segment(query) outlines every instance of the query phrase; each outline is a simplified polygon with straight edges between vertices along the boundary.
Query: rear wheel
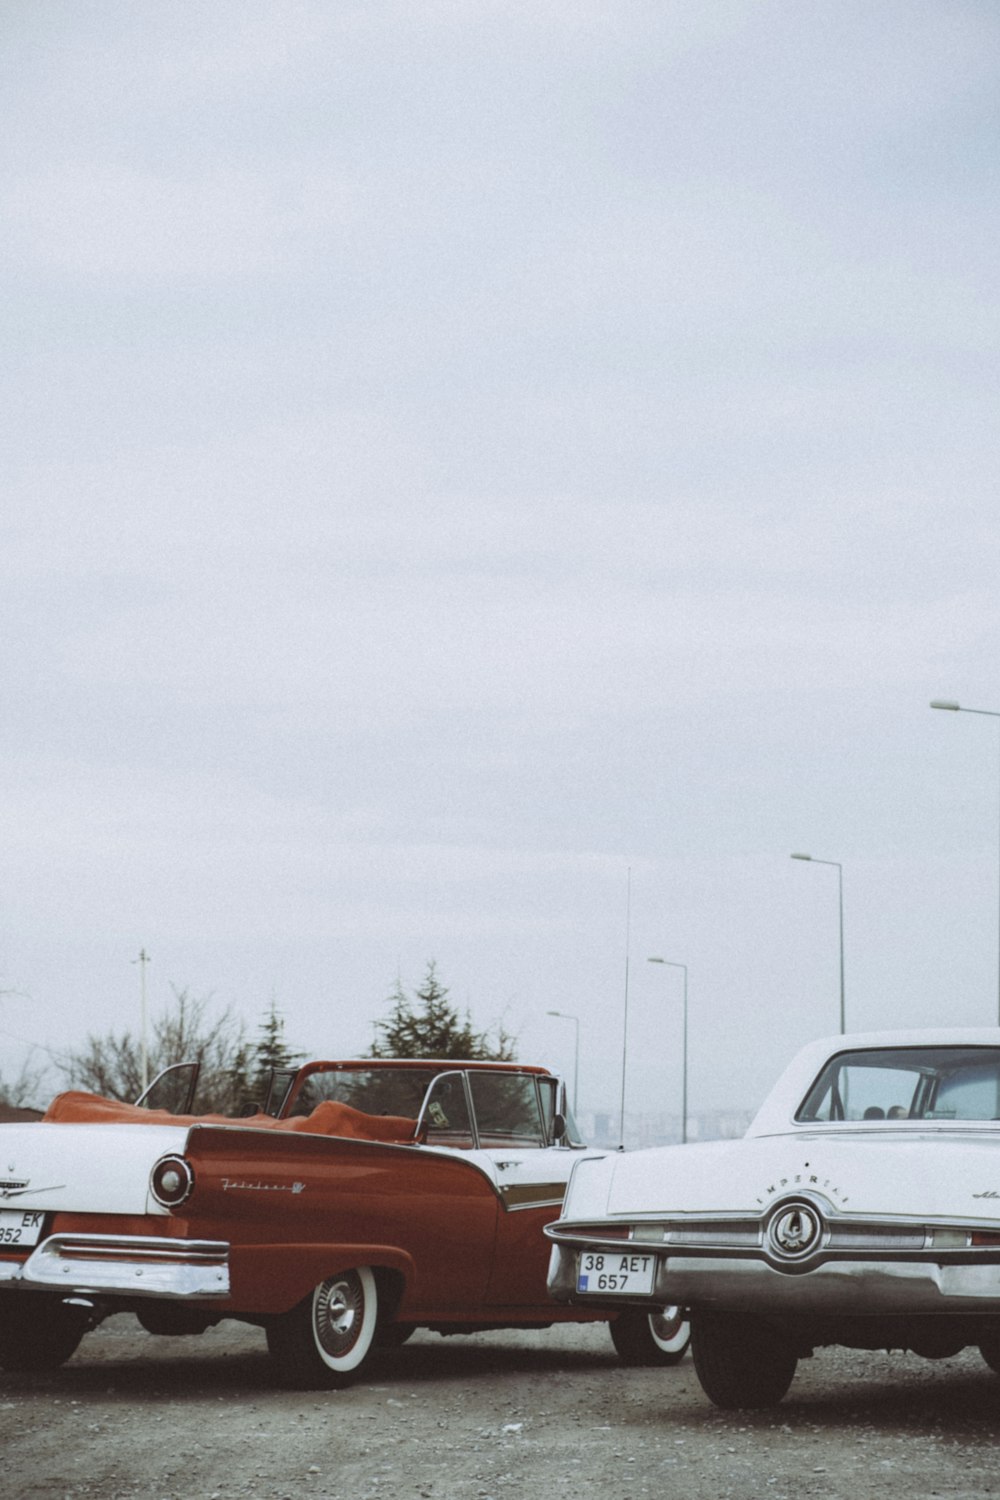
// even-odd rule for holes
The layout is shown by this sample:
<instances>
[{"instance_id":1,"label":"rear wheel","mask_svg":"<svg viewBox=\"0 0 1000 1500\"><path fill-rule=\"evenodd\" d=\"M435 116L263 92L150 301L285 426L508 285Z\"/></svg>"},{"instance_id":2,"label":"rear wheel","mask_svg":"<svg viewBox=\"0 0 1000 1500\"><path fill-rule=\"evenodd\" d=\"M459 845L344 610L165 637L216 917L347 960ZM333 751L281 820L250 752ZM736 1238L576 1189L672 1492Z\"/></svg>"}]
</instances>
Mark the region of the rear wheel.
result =
<instances>
[{"instance_id":1,"label":"rear wheel","mask_svg":"<svg viewBox=\"0 0 1000 1500\"><path fill-rule=\"evenodd\" d=\"M327 1279L290 1311L274 1320L267 1328L268 1349L284 1384L299 1389L344 1387L356 1379L370 1359L376 1344L378 1317L378 1296L375 1276L369 1267L339 1273Z\"/></svg>"},{"instance_id":2,"label":"rear wheel","mask_svg":"<svg viewBox=\"0 0 1000 1500\"><path fill-rule=\"evenodd\" d=\"M683 1310L675 1306L669 1306L651 1314L638 1310L629 1309L623 1312L609 1325L611 1337L621 1362L627 1366L671 1366L682 1360L690 1343L690 1326Z\"/></svg>"},{"instance_id":3,"label":"rear wheel","mask_svg":"<svg viewBox=\"0 0 1000 1500\"><path fill-rule=\"evenodd\" d=\"M0 1301L0 1366L9 1371L33 1372L54 1369L66 1362L75 1351L88 1327L87 1313L81 1308L68 1307L57 1299L40 1294L21 1295L9 1294Z\"/></svg>"},{"instance_id":4,"label":"rear wheel","mask_svg":"<svg viewBox=\"0 0 1000 1500\"><path fill-rule=\"evenodd\" d=\"M759 1320L743 1314L697 1313L692 1320L692 1355L697 1375L705 1393L714 1404L725 1409L758 1409L777 1405L785 1395L795 1374L798 1358L794 1348L780 1332Z\"/></svg>"}]
</instances>

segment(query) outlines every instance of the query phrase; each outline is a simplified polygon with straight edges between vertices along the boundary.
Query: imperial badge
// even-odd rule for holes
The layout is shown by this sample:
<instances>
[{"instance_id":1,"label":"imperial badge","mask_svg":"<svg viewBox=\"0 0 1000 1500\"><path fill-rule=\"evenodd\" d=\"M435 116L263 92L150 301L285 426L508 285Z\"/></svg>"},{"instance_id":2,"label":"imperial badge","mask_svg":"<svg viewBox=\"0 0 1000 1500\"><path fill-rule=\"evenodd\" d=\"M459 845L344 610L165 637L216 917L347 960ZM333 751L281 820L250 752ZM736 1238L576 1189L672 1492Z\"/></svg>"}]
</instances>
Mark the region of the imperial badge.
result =
<instances>
[{"instance_id":1,"label":"imperial badge","mask_svg":"<svg viewBox=\"0 0 1000 1500\"><path fill-rule=\"evenodd\" d=\"M822 1218L814 1204L801 1200L787 1201L776 1208L768 1220L765 1237L766 1248L774 1259L785 1264L800 1262L814 1253L821 1244L824 1227Z\"/></svg>"}]
</instances>

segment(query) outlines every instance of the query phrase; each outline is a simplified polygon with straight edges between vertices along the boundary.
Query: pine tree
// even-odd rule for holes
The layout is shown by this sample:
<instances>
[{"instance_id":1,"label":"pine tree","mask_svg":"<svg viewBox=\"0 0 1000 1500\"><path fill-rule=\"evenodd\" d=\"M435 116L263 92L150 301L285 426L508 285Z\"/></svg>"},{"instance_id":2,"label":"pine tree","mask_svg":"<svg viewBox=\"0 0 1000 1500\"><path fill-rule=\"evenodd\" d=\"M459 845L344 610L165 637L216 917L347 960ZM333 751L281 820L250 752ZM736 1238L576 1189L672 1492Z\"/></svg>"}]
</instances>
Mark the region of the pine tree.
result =
<instances>
[{"instance_id":1,"label":"pine tree","mask_svg":"<svg viewBox=\"0 0 1000 1500\"><path fill-rule=\"evenodd\" d=\"M259 1036L249 1060L253 1076L249 1094L262 1104L267 1092L272 1070L276 1068L285 1068L297 1062L301 1055L290 1050L285 1040L284 1029L284 1018L277 1010L275 1002L273 998L270 1007L259 1027Z\"/></svg>"},{"instance_id":2,"label":"pine tree","mask_svg":"<svg viewBox=\"0 0 1000 1500\"><path fill-rule=\"evenodd\" d=\"M388 1000L392 1010L386 1019L375 1023L378 1036L368 1055L381 1058L418 1058L460 1060L514 1060L515 1039L498 1026L495 1036L474 1030L468 1009L463 1018L448 999L448 990L437 979L435 962L431 960L422 984L410 999L399 980Z\"/></svg>"}]
</instances>

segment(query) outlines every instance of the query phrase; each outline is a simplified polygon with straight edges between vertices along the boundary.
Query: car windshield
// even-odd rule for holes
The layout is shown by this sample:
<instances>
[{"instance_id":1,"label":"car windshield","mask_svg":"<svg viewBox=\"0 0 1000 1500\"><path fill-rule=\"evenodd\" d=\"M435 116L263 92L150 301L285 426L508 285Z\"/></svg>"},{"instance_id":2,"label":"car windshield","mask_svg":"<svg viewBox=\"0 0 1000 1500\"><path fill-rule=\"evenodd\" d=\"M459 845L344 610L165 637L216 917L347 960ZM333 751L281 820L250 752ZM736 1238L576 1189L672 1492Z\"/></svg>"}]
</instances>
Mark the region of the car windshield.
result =
<instances>
[{"instance_id":1,"label":"car windshield","mask_svg":"<svg viewBox=\"0 0 1000 1500\"><path fill-rule=\"evenodd\" d=\"M1000 1047L946 1046L942 1047L907 1047L846 1051L831 1058L810 1089L795 1118L800 1123L819 1122L979 1121L1000 1119Z\"/></svg>"},{"instance_id":2,"label":"car windshield","mask_svg":"<svg viewBox=\"0 0 1000 1500\"><path fill-rule=\"evenodd\" d=\"M441 1070L437 1068L335 1068L309 1073L296 1095L289 1113L293 1115L309 1115L321 1101L336 1101L372 1115L392 1115L416 1118L429 1085Z\"/></svg>"},{"instance_id":3,"label":"car windshield","mask_svg":"<svg viewBox=\"0 0 1000 1500\"><path fill-rule=\"evenodd\" d=\"M478 1069L468 1070L418 1066L396 1067L384 1064L376 1067L331 1067L309 1072L294 1093L288 1115L307 1116L321 1103L335 1100L371 1115L397 1115L416 1120L423 1110L423 1125L428 1142L462 1147L515 1145L539 1148L555 1142L558 1081L550 1076ZM564 1121L565 1143L578 1144L578 1134L572 1120Z\"/></svg>"}]
</instances>

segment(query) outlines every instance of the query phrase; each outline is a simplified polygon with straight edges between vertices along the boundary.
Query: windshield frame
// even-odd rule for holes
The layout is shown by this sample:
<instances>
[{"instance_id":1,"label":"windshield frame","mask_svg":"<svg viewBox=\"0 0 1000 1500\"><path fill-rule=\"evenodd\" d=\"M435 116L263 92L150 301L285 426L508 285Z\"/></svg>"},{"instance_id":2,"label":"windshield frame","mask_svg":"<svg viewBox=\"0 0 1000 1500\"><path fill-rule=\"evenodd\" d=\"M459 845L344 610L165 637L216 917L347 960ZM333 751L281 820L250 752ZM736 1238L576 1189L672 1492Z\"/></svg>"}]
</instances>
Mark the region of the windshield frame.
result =
<instances>
[{"instance_id":1,"label":"windshield frame","mask_svg":"<svg viewBox=\"0 0 1000 1500\"><path fill-rule=\"evenodd\" d=\"M539 1127L539 1140L520 1142L526 1149L581 1148L585 1145L571 1116L559 1108L563 1092L560 1079L546 1069L532 1066L513 1066L487 1061L473 1063L414 1059L361 1059L345 1061L315 1061L300 1068L274 1112L282 1118L310 1113L316 1102L306 1107L310 1082L334 1074L340 1081L332 1094L319 1087L320 1098L336 1098L365 1112L398 1114L425 1122L434 1089L442 1077L461 1078L470 1124L468 1149L484 1149L474 1101L476 1077L486 1075L532 1082ZM387 1098L373 1101L370 1090L381 1074L385 1079ZM405 1086L406 1080L421 1084L419 1093ZM364 1109L373 1102L382 1104L382 1109ZM358 1080L357 1090L350 1089L352 1076ZM562 1134L558 1134L557 1121L563 1124Z\"/></svg>"}]
</instances>

